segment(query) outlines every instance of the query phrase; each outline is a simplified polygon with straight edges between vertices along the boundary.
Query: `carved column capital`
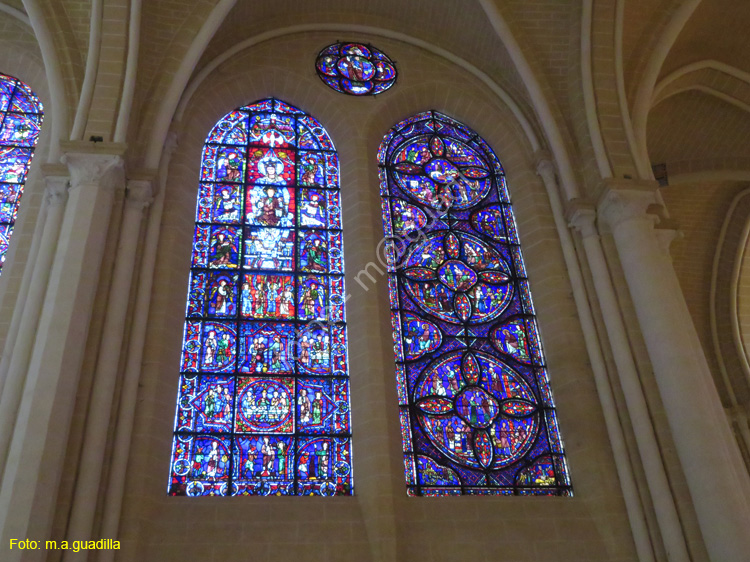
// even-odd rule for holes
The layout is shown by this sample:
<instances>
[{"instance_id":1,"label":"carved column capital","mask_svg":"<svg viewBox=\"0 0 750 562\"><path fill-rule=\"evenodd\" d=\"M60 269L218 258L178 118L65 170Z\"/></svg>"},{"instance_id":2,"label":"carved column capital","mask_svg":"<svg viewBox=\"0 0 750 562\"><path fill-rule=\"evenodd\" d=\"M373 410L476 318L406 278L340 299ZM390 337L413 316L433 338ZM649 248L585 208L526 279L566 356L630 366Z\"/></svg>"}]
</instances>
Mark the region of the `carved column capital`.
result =
<instances>
[{"instance_id":1,"label":"carved column capital","mask_svg":"<svg viewBox=\"0 0 750 562\"><path fill-rule=\"evenodd\" d=\"M69 187L68 168L61 164L45 164L41 166L44 177L45 185L45 195L48 205L53 206L57 206L62 205L66 201Z\"/></svg>"},{"instance_id":2,"label":"carved column capital","mask_svg":"<svg viewBox=\"0 0 750 562\"><path fill-rule=\"evenodd\" d=\"M552 157L546 150L539 150L534 153L534 164L536 172L545 182L554 181L556 170Z\"/></svg>"},{"instance_id":3,"label":"carved column capital","mask_svg":"<svg viewBox=\"0 0 750 562\"><path fill-rule=\"evenodd\" d=\"M129 179L127 183L126 200L126 205L142 210L147 208L152 203L154 198L153 191L153 179Z\"/></svg>"},{"instance_id":4,"label":"carved column capital","mask_svg":"<svg viewBox=\"0 0 750 562\"><path fill-rule=\"evenodd\" d=\"M70 175L71 190L84 185L95 185L114 190L124 188L124 153L127 146L121 143L89 143L77 141L69 141L61 144L63 151L62 161L68 168Z\"/></svg>"},{"instance_id":5,"label":"carved column capital","mask_svg":"<svg viewBox=\"0 0 750 562\"><path fill-rule=\"evenodd\" d=\"M650 206L658 204L655 196L658 183L650 181L614 180L607 180L598 205L598 211L601 218L613 229L618 225L629 220L645 220L656 221L656 216L647 212Z\"/></svg>"},{"instance_id":6,"label":"carved column capital","mask_svg":"<svg viewBox=\"0 0 750 562\"><path fill-rule=\"evenodd\" d=\"M176 149L179 143L179 136L178 132L174 128L170 128L166 137L164 145L164 151L166 155L171 155Z\"/></svg>"},{"instance_id":7,"label":"carved column capital","mask_svg":"<svg viewBox=\"0 0 750 562\"><path fill-rule=\"evenodd\" d=\"M589 201L582 199L575 199L570 201L566 215L569 227L580 232L583 238L599 235L596 226L596 221L597 215L594 204Z\"/></svg>"},{"instance_id":8,"label":"carved column capital","mask_svg":"<svg viewBox=\"0 0 750 562\"><path fill-rule=\"evenodd\" d=\"M66 153L62 158L70 171L71 185L71 190L83 185L93 185L110 186L114 189L122 186L123 161L121 156L108 154L94 154Z\"/></svg>"},{"instance_id":9,"label":"carved column capital","mask_svg":"<svg viewBox=\"0 0 750 562\"><path fill-rule=\"evenodd\" d=\"M670 248L673 241L682 238L684 235L682 231L676 229L666 228L655 228L654 233L660 246L661 250L666 257L671 260Z\"/></svg>"}]
</instances>

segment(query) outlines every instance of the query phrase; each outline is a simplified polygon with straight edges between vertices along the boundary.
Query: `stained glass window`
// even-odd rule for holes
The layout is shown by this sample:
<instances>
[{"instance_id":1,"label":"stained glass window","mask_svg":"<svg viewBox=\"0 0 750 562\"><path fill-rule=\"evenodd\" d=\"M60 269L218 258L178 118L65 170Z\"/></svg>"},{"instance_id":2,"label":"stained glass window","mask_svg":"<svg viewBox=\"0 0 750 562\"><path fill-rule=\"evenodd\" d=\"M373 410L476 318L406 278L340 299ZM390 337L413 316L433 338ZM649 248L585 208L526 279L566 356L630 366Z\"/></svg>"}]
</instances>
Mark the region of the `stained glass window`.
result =
<instances>
[{"instance_id":1,"label":"stained glass window","mask_svg":"<svg viewBox=\"0 0 750 562\"><path fill-rule=\"evenodd\" d=\"M2 125L0 129L0 268L2 268L15 222L29 167L38 138L43 118L43 106L37 97L26 84L12 77L0 73L0 111L2 115Z\"/></svg>"},{"instance_id":2,"label":"stained glass window","mask_svg":"<svg viewBox=\"0 0 750 562\"><path fill-rule=\"evenodd\" d=\"M389 288L396 358L396 371L407 490L410 495L511 494L572 495L570 484L523 258L501 163L486 142L466 126L434 110L415 115L392 128L380 146L379 157L383 221L389 249Z\"/></svg>"},{"instance_id":3,"label":"stained glass window","mask_svg":"<svg viewBox=\"0 0 750 562\"><path fill-rule=\"evenodd\" d=\"M331 139L317 119L277 99L267 99L236 109L221 119L209 134L203 149L169 488L171 495L348 495L352 493L349 392L344 301L343 262L338 157Z\"/></svg>"},{"instance_id":4,"label":"stained glass window","mask_svg":"<svg viewBox=\"0 0 750 562\"><path fill-rule=\"evenodd\" d=\"M394 62L381 51L373 47L357 43L336 43L325 48L319 53L316 63L316 69L321 80L333 89L339 92L352 95L375 95L383 92L391 87L396 81L397 73Z\"/></svg>"}]
</instances>

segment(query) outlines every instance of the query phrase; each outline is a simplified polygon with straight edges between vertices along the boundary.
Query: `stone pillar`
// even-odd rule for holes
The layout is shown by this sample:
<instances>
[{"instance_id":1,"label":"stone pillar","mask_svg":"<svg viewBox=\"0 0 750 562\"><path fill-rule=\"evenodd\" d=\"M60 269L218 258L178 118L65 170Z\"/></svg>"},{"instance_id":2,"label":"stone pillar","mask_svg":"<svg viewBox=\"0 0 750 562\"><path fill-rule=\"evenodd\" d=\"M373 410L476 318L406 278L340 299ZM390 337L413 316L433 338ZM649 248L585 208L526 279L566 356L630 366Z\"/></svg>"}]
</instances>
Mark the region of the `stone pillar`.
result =
<instances>
[{"instance_id":1,"label":"stone pillar","mask_svg":"<svg viewBox=\"0 0 750 562\"><path fill-rule=\"evenodd\" d=\"M66 202L69 181L66 168L54 166L53 175L45 175L46 186L45 195L46 215L35 263L30 265L33 269L16 334L9 333L0 370L4 376L5 382L0 400L0 475L3 474L9 448L22 396L30 356L48 282Z\"/></svg>"},{"instance_id":2,"label":"stone pillar","mask_svg":"<svg viewBox=\"0 0 750 562\"><path fill-rule=\"evenodd\" d=\"M108 298L107 309L94 377L94 382L89 404L82 451L71 514L67 532L68 540L96 540L92 533L100 486L115 391L132 281L136 263L136 255L143 213L152 200L152 180L130 180L128 184L120 236ZM71 551L63 553L63 560L79 559L78 555Z\"/></svg>"},{"instance_id":3,"label":"stone pillar","mask_svg":"<svg viewBox=\"0 0 750 562\"><path fill-rule=\"evenodd\" d=\"M14 301L13 310L0 358L0 397L7 376L10 359L16 340L21 320L24 315L24 308L27 302L28 291L37 259L42 236L46 221L49 201L47 186L52 182L53 177L60 176L67 178L67 168L61 164L51 164L47 163L40 166L43 176L45 187L36 217L36 223L34 227L30 246L27 253L20 286ZM25 191L32 187L32 178L27 178Z\"/></svg>"},{"instance_id":4,"label":"stone pillar","mask_svg":"<svg viewBox=\"0 0 750 562\"><path fill-rule=\"evenodd\" d=\"M657 383L702 532L711 559L724 562L741 562L746 560L750 549L750 535L747 531L750 511L746 498L747 478L739 475L734 464L737 456L730 451L732 439L708 366L673 267L663 244L663 238L654 229L654 216L647 214L648 208L656 202L654 181L644 185L629 181L623 186L610 181L599 203L600 215L611 228L617 250L652 364Z\"/></svg>"},{"instance_id":5,"label":"stone pillar","mask_svg":"<svg viewBox=\"0 0 750 562\"><path fill-rule=\"evenodd\" d=\"M124 187L122 155L126 146L112 143L100 144L63 142L64 161L70 170L71 186L40 318L36 331L22 399L14 430L0 492L0 529L6 545L11 538L24 537L45 539L49 537L55 509L88 331L108 229L115 189ZM43 560L47 554L41 549L32 551L8 551L4 560Z\"/></svg>"},{"instance_id":6,"label":"stone pillar","mask_svg":"<svg viewBox=\"0 0 750 562\"><path fill-rule=\"evenodd\" d=\"M106 491L104 499L100 537L105 538L119 538L121 510L126 490L127 470L133 431L146 335L161 228L161 220L164 207L166 182L165 178L173 152L177 145L177 135L172 131L167 139L159 168L150 174L157 179L152 187L157 193L149 210L138 280L134 282L138 285L129 330L128 348L119 396L119 404ZM113 562L116 550L103 550L98 553L98 562Z\"/></svg>"},{"instance_id":7,"label":"stone pillar","mask_svg":"<svg viewBox=\"0 0 750 562\"><path fill-rule=\"evenodd\" d=\"M600 340L595 326L577 254L570 230L566 225L555 172L555 168L548 153L539 151L536 155L536 171L543 181L548 197L568 272L596 387L599 398L617 472L639 562L653 562L655 558L653 547L638 489L631 465L631 461L620 422L608 372L602 352Z\"/></svg>"},{"instance_id":8,"label":"stone pillar","mask_svg":"<svg viewBox=\"0 0 750 562\"><path fill-rule=\"evenodd\" d=\"M661 456L645 398L620 311L615 291L611 281L600 239L595 225L596 213L593 209L579 205L572 214L570 224L581 233L585 254L591 271L598 302L601 308L603 318L630 418L667 557L671 561L690 562L688 550Z\"/></svg>"}]
</instances>

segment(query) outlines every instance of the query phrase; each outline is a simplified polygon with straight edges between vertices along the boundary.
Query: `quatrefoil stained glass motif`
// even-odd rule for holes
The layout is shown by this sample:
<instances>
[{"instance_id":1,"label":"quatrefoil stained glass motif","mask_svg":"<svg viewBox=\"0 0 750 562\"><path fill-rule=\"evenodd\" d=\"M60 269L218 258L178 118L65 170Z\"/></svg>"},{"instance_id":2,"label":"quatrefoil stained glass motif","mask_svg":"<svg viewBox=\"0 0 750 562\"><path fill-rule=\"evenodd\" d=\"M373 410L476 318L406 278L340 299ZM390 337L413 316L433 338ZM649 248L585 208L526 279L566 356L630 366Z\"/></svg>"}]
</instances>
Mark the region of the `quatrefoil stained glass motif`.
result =
<instances>
[{"instance_id":1,"label":"quatrefoil stained glass motif","mask_svg":"<svg viewBox=\"0 0 750 562\"><path fill-rule=\"evenodd\" d=\"M417 114L393 127L380 146L379 157L383 220L389 251L389 285L407 490L410 495L503 494L572 495L531 296L502 167L492 149L478 135L460 123L436 111Z\"/></svg>"}]
</instances>

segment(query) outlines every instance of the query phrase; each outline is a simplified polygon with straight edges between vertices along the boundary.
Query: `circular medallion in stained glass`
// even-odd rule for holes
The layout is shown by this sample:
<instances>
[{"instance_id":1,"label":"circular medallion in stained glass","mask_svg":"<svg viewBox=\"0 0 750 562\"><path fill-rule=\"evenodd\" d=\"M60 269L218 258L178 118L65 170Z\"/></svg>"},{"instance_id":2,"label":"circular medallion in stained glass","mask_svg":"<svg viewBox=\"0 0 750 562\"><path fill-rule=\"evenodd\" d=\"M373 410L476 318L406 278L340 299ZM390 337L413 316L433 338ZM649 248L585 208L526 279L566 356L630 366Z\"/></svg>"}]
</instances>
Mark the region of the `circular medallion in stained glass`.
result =
<instances>
[{"instance_id":1,"label":"circular medallion in stained glass","mask_svg":"<svg viewBox=\"0 0 750 562\"><path fill-rule=\"evenodd\" d=\"M415 412L425 436L435 448L457 464L470 467L496 470L514 463L531 449L539 436L541 416L533 390L523 376L498 359L482 352L470 353L455 351L439 357L427 366L417 378L414 385Z\"/></svg>"},{"instance_id":2,"label":"circular medallion in stained glass","mask_svg":"<svg viewBox=\"0 0 750 562\"><path fill-rule=\"evenodd\" d=\"M357 43L336 43L323 49L317 57L316 66L317 73L323 82L336 91L347 94L359 96L366 95L376 95L390 88L396 82L397 74L394 62L381 51L373 47Z\"/></svg>"}]
</instances>

